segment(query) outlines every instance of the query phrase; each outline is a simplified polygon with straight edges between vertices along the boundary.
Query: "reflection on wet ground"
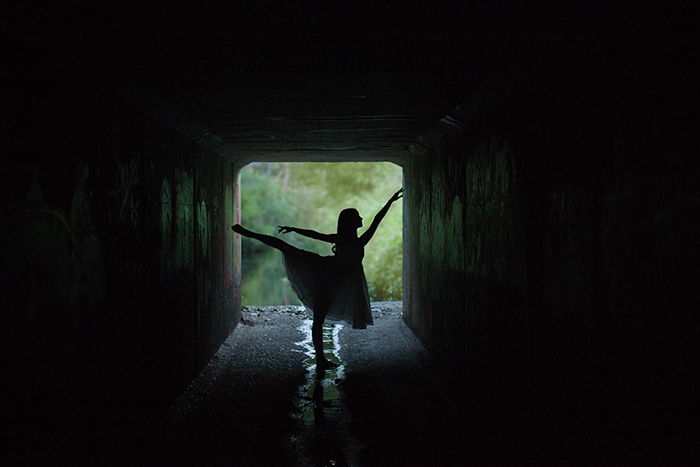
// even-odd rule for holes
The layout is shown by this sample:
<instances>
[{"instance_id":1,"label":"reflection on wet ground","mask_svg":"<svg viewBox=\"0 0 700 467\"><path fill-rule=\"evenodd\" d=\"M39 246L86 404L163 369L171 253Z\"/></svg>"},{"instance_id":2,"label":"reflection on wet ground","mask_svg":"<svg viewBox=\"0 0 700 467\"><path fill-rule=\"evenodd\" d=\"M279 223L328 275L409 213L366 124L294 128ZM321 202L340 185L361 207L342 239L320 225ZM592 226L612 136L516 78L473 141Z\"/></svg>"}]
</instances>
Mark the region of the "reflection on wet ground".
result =
<instances>
[{"instance_id":1,"label":"reflection on wet ground","mask_svg":"<svg viewBox=\"0 0 700 467\"><path fill-rule=\"evenodd\" d=\"M298 402L298 425L290 443L298 458L298 465L323 466L334 466L357 465L353 460L353 451L357 449L357 443L353 443L348 424L349 417L341 388L345 374L345 366L339 355L340 345L339 334L343 328L343 324L325 324L323 333L326 358L339 366L331 369L317 369L315 361L315 354L312 343L311 332L312 320L306 319L299 327L305 338L295 344L303 350L305 356L304 365L307 370L307 381L300 387Z\"/></svg>"}]
</instances>

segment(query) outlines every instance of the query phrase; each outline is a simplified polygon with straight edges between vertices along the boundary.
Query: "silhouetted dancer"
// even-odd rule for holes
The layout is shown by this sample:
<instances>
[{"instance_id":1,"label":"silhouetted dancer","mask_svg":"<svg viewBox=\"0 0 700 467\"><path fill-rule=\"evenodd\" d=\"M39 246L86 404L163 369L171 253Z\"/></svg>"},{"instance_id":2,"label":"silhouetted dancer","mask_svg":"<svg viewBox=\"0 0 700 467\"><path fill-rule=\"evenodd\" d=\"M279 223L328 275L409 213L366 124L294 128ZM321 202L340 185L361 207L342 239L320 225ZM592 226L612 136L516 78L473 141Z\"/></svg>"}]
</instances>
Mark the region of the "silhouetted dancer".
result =
<instances>
[{"instance_id":1,"label":"silhouetted dancer","mask_svg":"<svg viewBox=\"0 0 700 467\"><path fill-rule=\"evenodd\" d=\"M279 232L285 234L291 232L333 244L333 256L321 256L315 253L299 249L278 238L250 231L238 224L232 226L233 231L241 235L256 239L283 252L286 272L292 287L303 304L313 311L312 339L316 355L317 368L322 369L337 366L325 358L323 351L323 342L322 329L326 318L351 323L353 328L365 329L368 324L373 324L367 286L362 264L364 253L364 247L371 239L380 223L393 203L402 197L403 189L399 189L375 216L369 228L359 238L356 230L362 226L362 218L356 209L348 208L340 212L337 225L337 234L325 234L310 230L278 225Z\"/></svg>"}]
</instances>

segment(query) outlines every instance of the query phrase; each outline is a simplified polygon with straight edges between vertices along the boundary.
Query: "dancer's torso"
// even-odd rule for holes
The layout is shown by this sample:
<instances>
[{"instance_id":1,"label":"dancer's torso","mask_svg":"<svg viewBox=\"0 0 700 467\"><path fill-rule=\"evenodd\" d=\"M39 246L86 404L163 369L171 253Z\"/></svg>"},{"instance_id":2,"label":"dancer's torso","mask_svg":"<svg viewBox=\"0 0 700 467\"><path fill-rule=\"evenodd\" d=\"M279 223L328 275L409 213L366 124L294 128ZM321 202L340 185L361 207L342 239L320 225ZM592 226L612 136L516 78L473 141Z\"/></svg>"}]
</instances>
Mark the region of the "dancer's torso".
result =
<instances>
[{"instance_id":1,"label":"dancer's torso","mask_svg":"<svg viewBox=\"0 0 700 467\"><path fill-rule=\"evenodd\" d=\"M335 256L341 264L352 265L361 264L364 254L364 248L359 239L357 239L336 244L335 249Z\"/></svg>"}]
</instances>

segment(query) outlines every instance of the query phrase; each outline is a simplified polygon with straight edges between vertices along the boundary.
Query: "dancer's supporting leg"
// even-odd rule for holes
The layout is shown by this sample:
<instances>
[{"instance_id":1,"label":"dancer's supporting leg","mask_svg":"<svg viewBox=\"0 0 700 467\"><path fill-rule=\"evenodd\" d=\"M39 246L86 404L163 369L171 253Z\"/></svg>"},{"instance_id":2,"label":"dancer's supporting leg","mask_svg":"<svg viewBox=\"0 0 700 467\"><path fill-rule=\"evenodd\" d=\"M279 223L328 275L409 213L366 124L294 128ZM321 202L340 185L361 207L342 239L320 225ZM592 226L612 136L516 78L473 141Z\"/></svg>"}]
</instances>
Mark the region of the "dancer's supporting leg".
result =
<instances>
[{"instance_id":1,"label":"dancer's supporting leg","mask_svg":"<svg viewBox=\"0 0 700 467\"><path fill-rule=\"evenodd\" d=\"M239 224L235 224L237 225L232 226L232 230L240 235L255 239L264 243L283 252L287 252L292 250L296 250L296 248L282 240L278 238L267 235L254 232L247 229L243 227Z\"/></svg>"},{"instance_id":2,"label":"dancer's supporting leg","mask_svg":"<svg viewBox=\"0 0 700 467\"><path fill-rule=\"evenodd\" d=\"M314 320L311 326L311 341L314 345L314 350L316 353L316 368L320 370L324 370L328 368L332 368L336 366L335 364L328 361L323 353L323 323L326 319L326 312L323 308L319 307L319 310L314 310Z\"/></svg>"},{"instance_id":3,"label":"dancer's supporting leg","mask_svg":"<svg viewBox=\"0 0 700 467\"><path fill-rule=\"evenodd\" d=\"M337 364L326 359L324 352L323 333L323 326L325 321L326 313L325 308L319 307L319 311L314 310L312 328L312 342L314 347L316 358L317 370L324 370L337 367Z\"/></svg>"},{"instance_id":4,"label":"dancer's supporting leg","mask_svg":"<svg viewBox=\"0 0 700 467\"><path fill-rule=\"evenodd\" d=\"M326 359L324 354L323 341L323 324L325 320L325 311L314 310L312 328L312 341L315 352L317 367L319 368L325 367Z\"/></svg>"}]
</instances>

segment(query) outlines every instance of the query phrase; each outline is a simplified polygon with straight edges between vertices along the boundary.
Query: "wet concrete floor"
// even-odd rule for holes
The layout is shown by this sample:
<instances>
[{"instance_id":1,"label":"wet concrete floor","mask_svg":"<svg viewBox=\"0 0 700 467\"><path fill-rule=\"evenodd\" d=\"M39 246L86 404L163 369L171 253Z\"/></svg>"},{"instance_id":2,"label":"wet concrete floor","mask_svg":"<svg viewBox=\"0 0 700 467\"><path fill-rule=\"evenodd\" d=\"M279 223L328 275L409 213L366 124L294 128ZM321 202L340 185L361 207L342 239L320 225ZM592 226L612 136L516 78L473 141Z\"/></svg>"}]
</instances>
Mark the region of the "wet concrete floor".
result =
<instances>
[{"instance_id":1,"label":"wet concrete floor","mask_svg":"<svg viewBox=\"0 0 700 467\"><path fill-rule=\"evenodd\" d=\"M427 352L401 319L400 302L373 303L375 325L363 331L328 323L324 335L327 357L339 366L324 372L315 371L308 316L294 307L246 309L242 321L205 368L156 426L147 402L123 414L128 423L109 423L120 418L95 418L91 424L84 423L86 414L109 412L109 398L78 400L81 393L72 396L77 402L63 406L60 397L34 402L33 413L45 411L52 402L55 406L43 419L53 424L15 418L5 422L3 465L117 465L170 466L174 465L287 466L594 465L700 465L698 417L685 408L649 407L630 400L616 400L606 405L581 392L562 389L553 379L533 388L526 404L512 405L498 394L520 395L515 387L503 388L492 397L478 400L456 390L448 380L450 368L437 369ZM72 413L69 407L88 407L81 413ZM20 430L12 421L28 426ZM112 411L123 410L124 403Z\"/></svg>"},{"instance_id":2,"label":"wet concrete floor","mask_svg":"<svg viewBox=\"0 0 700 467\"><path fill-rule=\"evenodd\" d=\"M178 400L151 435L144 456L127 459L143 465L318 466L596 465L640 465L641 460L656 465L690 465L679 459L696 458L694 439L673 434L640 434L641 425L615 433L598 422L590 407L572 401L535 401L519 409L500 404L480 404L459 393L447 378L449 369L438 370L428 353L401 319L401 302L373 303L375 325L360 331L337 324L326 324L324 336L327 357L339 367L321 372L315 368L311 340L311 320L295 307L250 308L243 312L243 320L205 369Z\"/></svg>"},{"instance_id":3,"label":"wet concrete floor","mask_svg":"<svg viewBox=\"0 0 700 467\"><path fill-rule=\"evenodd\" d=\"M243 314L243 321L226 341L214 358L171 409L152 438L158 448L155 462L182 465L288 465L292 466L461 465L464 458L464 426L456 395L433 367L429 355L401 319L400 302L373 303L375 324L366 330L355 330L339 324L327 324L324 331L326 356L340 366L326 371L316 371L311 343L311 320L297 309L248 308Z\"/></svg>"}]
</instances>

